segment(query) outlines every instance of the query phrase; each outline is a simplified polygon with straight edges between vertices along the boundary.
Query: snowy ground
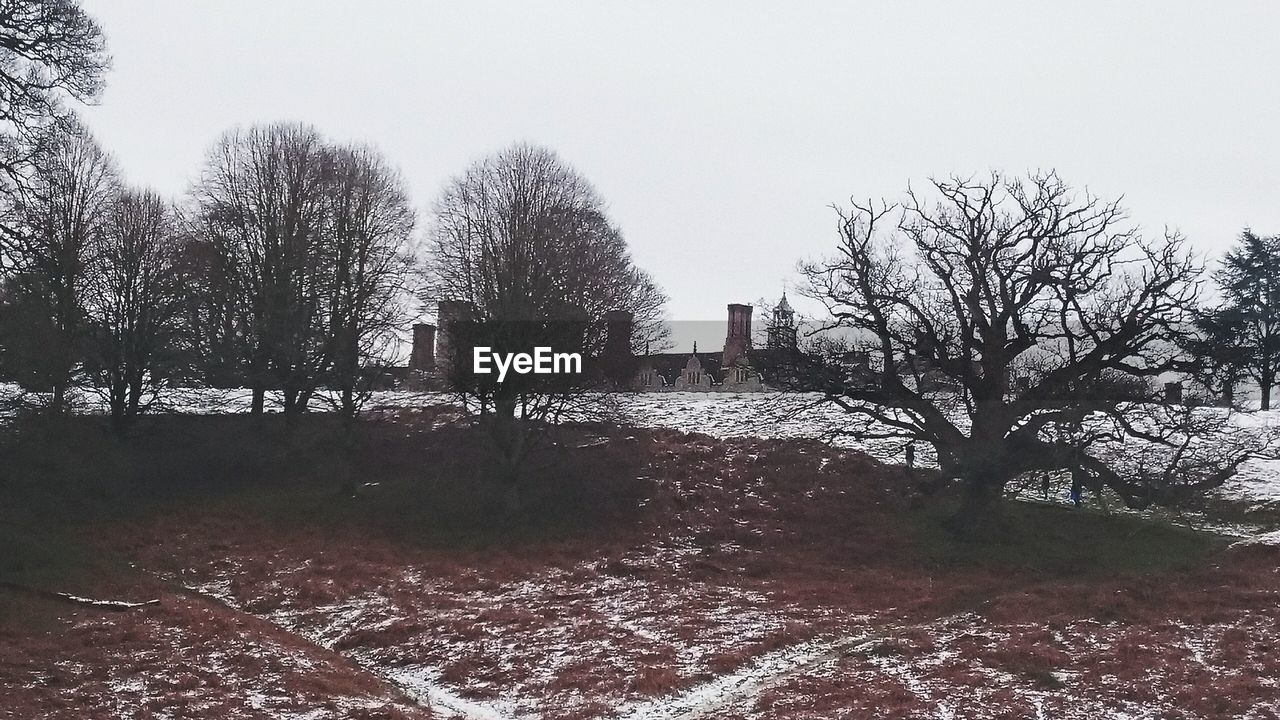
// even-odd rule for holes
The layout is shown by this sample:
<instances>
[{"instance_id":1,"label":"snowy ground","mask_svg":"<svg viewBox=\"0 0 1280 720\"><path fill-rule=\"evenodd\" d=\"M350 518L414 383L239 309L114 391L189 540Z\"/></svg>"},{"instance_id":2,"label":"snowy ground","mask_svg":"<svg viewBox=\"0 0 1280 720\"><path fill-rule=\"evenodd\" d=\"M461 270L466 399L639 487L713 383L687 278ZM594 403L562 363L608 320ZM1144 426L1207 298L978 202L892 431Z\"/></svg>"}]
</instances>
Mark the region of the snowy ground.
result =
<instances>
[{"instance_id":1,"label":"snowy ground","mask_svg":"<svg viewBox=\"0 0 1280 720\"><path fill-rule=\"evenodd\" d=\"M908 558L886 482L898 476L854 454L812 443L768 443L734 437L815 438L841 426L842 417L796 396L670 394L624 398L636 425L696 430L701 437L652 432L641 473L658 488L637 526L534 548L435 549L352 528L279 523L226 507L194 508L115 529L110 541L166 582L198 592L123 612L137 624L127 629L100 613L76 624L83 636L43 657L7 659L0 641L0 668L54 667L23 679L22 693L42 699L69 692L91 693L104 717L147 706L155 717L192 717L182 708L221 686L220 704L201 711L208 717L431 717L471 720L696 720L879 718L1274 718L1280 710L1280 643L1274 550L1245 546L1196 576L1067 580L924 564ZM392 410L439 403L438 397L388 393L376 399ZM897 447L865 448L893 460Z\"/></svg>"},{"instance_id":2,"label":"snowy ground","mask_svg":"<svg viewBox=\"0 0 1280 720\"><path fill-rule=\"evenodd\" d=\"M544 548L461 551L405 546L378 536L346 536L332 529L305 531L239 518L164 518L134 538L159 560L179 564L171 579L315 645L317 651L338 653L443 717L467 720L741 720L859 718L1235 718L1271 719L1280 708L1280 643L1274 551L1243 546L1202 575L1067 579L1019 574L1016 569L985 570L924 565L896 558L906 545L885 524L900 523L900 514L876 508L886 493L848 483L872 470L860 456L821 446L658 434L648 472L678 503L660 506L628 533ZM170 538L163 552L147 539Z\"/></svg>"},{"instance_id":3,"label":"snowy ground","mask_svg":"<svg viewBox=\"0 0 1280 720\"><path fill-rule=\"evenodd\" d=\"M849 426L848 417L834 405L818 403L818 396L803 394L750 394L664 393L625 396L624 409L629 420L642 427L664 427L720 437L742 437L830 439L835 446L859 450L890 464L905 463L905 440L862 441L838 434ZM1280 460L1259 460L1246 462L1235 477L1219 491L1222 496L1254 504L1280 503ZM1280 410L1267 412L1239 413L1230 420L1243 434L1280 425ZM935 461L930 448L918 446L916 463L924 468L933 465Z\"/></svg>"}]
</instances>

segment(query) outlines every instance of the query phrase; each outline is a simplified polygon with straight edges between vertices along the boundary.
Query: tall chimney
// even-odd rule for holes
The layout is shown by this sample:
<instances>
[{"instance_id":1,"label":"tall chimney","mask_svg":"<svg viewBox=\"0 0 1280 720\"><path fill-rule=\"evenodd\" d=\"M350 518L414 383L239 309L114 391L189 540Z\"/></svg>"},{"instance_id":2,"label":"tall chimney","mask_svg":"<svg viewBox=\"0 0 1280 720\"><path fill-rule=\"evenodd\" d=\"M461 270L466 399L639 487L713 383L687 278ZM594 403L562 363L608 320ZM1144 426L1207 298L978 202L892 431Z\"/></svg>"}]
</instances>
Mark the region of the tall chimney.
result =
<instances>
[{"instance_id":1,"label":"tall chimney","mask_svg":"<svg viewBox=\"0 0 1280 720\"><path fill-rule=\"evenodd\" d=\"M752 306L744 304L728 304L728 325L727 334L721 361L722 365L727 367L745 355L747 350L751 348L751 324Z\"/></svg>"},{"instance_id":2,"label":"tall chimney","mask_svg":"<svg viewBox=\"0 0 1280 720\"><path fill-rule=\"evenodd\" d=\"M437 336L436 363L443 377L448 378L452 370L453 354L453 341L454 325L460 321L474 319L474 306L467 301L447 300L442 300L438 302L437 313L437 321L440 329Z\"/></svg>"},{"instance_id":3,"label":"tall chimney","mask_svg":"<svg viewBox=\"0 0 1280 720\"><path fill-rule=\"evenodd\" d=\"M435 363L435 350L436 326L428 323L413 324L412 348L409 363L409 371L414 372L428 372L434 369Z\"/></svg>"},{"instance_id":4,"label":"tall chimney","mask_svg":"<svg viewBox=\"0 0 1280 720\"><path fill-rule=\"evenodd\" d=\"M605 317L606 325L606 335L604 345L604 356L612 358L623 358L632 356L631 339L634 317L631 312L623 310L614 310L606 313Z\"/></svg>"},{"instance_id":5,"label":"tall chimney","mask_svg":"<svg viewBox=\"0 0 1280 720\"><path fill-rule=\"evenodd\" d=\"M638 363L633 354L631 345L634 317L630 311L614 310L605 313L606 333L603 350L602 365L606 379L610 381L617 387L629 387L635 383Z\"/></svg>"}]
</instances>

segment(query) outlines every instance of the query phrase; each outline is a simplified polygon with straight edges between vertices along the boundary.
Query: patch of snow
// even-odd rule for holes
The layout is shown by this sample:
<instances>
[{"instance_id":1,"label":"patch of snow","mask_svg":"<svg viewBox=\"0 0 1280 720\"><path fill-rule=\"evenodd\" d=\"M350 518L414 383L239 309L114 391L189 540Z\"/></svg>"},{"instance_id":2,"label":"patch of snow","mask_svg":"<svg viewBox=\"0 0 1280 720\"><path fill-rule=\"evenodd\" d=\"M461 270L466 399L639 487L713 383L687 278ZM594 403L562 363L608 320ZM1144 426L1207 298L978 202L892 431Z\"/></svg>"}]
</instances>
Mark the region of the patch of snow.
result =
<instances>
[{"instance_id":1,"label":"patch of snow","mask_svg":"<svg viewBox=\"0 0 1280 720\"><path fill-rule=\"evenodd\" d=\"M1248 537L1233 544L1233 547L1237 546L1256 545L1267 545L1280 546L1280 530L1262 533Z\"/></svg>"},{"instance_id":2,"label":"patch of snow","mask_svg":"<svg viewBox=\"0 0 1280 720\"><path fill-rule=\"evenodd\" d=\"M516 720L518 716L506 714L491 706L468 700L444 688L439 682L435 672L429 668L415 667L399 667L379 670L382 676L402 689L415 700L448 718L457 718L461 720Z\"/></svg>"},{"instance_id":3,"label":"patch of snow","mask_svg":"<svg viewBox=\"0 0 1280 720\"><path fill-rule=\"evenodd\" d=\"M679 694L633 704L621 717L625 720L692 720L696 718L708 718L734 704L752 700L771 687L824 663L833 662L844 652L872 641L871 636L865 635L838 640L811 641L774 651L761 656L740 670L726 674Z\"/></svg>"}]
</instances>

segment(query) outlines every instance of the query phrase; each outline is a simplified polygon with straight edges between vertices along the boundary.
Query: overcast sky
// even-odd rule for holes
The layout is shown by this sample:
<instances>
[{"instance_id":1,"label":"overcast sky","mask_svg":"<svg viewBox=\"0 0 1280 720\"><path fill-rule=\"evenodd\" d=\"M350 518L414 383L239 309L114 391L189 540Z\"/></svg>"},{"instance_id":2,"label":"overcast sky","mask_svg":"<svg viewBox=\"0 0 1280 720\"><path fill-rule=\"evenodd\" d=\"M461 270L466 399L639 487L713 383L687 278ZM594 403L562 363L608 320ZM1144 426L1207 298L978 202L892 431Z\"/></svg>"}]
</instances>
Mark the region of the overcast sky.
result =
<instances>
[{"instance_id":1,"label":"overcast sky","mask_svg":"<svg viewBox=\"0 0 1280 720\"><path fill-rule=\"evenodd\" d=\"M82 0L105 29L115 62L102 103L84 114L131 180L176 196L185 192L211 142L232 125L279 120L305 120L336 139L372 142L403 170L425 227L432 201L446 180L478 157L518 140L550 145L597 186L629 240L636 260L667 290L676 320L720 320L726 304L776 297L799 259L828 253L836 242L833 202L897 195L932 175L1055 168L1072 183L1109 197L1123 194L1133 218L1152 233L1178 227L1206 254L1217 254L1246 226L1280 234L1280 3L1091 3L613 2L475 2L278 0Z\"/></svg>"}]
</instances>

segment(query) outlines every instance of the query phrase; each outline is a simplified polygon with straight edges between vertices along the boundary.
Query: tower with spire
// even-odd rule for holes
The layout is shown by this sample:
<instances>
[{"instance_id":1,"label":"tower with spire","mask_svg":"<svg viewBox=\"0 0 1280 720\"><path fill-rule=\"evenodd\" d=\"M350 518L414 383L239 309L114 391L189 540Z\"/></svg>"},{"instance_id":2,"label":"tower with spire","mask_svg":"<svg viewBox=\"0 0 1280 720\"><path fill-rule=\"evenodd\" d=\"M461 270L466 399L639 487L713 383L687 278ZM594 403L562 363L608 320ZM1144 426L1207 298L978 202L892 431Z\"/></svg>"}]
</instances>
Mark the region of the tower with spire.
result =
<instances>
[{"instance_id":1,"label":"tower with spire","mask_svg":"<svg viewBox=\"0 0 1280 720\"><path fill-rule=\"evenodd\" d=\"M781 299L773 311L771 320L767 330L766 346L771 349L795 349L797 345L797 325L795 319L795 314L789 303L784 289Z\"/></svg>"}]
</instances>

